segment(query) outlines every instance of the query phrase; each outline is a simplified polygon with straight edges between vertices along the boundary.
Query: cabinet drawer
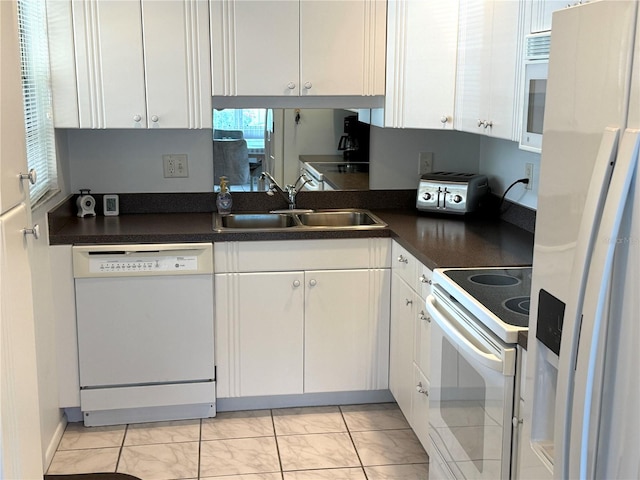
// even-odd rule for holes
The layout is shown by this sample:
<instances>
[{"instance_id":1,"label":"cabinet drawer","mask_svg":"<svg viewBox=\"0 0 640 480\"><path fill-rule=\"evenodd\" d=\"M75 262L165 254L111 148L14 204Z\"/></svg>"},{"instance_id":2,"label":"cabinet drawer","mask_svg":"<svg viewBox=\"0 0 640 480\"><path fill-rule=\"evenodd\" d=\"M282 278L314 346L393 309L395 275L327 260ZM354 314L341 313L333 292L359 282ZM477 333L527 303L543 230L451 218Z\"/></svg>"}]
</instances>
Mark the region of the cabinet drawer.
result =
<instances>
[{"instance_id":1,"label":"cabinet drawer","mask_svg":"<svg viewBox=\"0 0 640 480\"><path fill-rule=\"evenodd\" d=\"M418 263L414 256L398 243L394 241L392 245L391 260L392 271L405 281L412 289L417 290L418 283L417 281Z\"/></svg>"}]
</instances>

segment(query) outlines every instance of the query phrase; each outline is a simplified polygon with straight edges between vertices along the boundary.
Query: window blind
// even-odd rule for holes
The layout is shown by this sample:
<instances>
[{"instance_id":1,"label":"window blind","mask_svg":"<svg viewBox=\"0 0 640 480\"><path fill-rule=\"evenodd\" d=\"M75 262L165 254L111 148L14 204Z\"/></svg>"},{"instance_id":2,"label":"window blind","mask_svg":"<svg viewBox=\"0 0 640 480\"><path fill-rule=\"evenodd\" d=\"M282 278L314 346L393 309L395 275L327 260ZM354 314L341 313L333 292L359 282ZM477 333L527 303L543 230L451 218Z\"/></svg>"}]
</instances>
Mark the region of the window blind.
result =
<instances>
[{"instance_id":1,"label":"window blind","mask_svg":"<svg viewBox=\"0 0 640 480\"><path fill-rule=\"evenodd\" d=\"M36 169L38 182L30 187L30 198L32 206L48 192L58 188L53 119L46 18L46 3L41 0L18 0L18 13L21 59L27 160L29 169Z\"/></svg>"}]
</instances>

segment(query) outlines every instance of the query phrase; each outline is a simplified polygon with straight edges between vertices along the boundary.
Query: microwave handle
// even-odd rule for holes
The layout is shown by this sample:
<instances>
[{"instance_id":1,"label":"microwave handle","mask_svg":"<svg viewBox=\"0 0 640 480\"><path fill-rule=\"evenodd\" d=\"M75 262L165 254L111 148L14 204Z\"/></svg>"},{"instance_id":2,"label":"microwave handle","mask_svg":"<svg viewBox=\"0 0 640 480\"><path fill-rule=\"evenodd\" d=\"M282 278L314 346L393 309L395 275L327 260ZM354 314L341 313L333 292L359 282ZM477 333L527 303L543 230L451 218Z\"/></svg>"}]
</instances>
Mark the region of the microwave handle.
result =
<instances>
[{"instance_id":1,"label":"microwave handle","mask_svg":"<svg viewBox=\"0 0 640 480\"><path fill-rule=\"evenodd\" d=\"M470 342L444 317L435 304L434 297L430 294L426 301L426 308L433 319L450 341L473 357L481 364L495 371L503 373L503 363L502 359L494 354L483 352Z\"/></svg>"}]
</instances>

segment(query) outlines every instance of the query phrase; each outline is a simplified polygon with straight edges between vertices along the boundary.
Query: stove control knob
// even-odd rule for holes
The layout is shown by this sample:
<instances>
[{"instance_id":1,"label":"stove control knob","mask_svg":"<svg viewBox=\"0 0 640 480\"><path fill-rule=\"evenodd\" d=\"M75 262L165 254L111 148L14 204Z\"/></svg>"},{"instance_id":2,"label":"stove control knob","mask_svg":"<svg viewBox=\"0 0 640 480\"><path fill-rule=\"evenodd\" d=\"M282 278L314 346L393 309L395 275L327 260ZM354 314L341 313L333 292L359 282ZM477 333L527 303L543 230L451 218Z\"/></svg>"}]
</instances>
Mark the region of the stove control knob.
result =
<instances>
[{"instance_id":1,"label":"stove control knob","mask_svg":"<svg viewBox=\"0 0 640 480\"><path fill-rule=\"evenodd\" d=\"M428 201L432 199L433 198L433 194L427 192L423 194L423 199L426 201Z\"/></svg>"},{"instance_id":2,"label":"stove control knob","mask_svg":"<svg viewBox=\"0 0 640 480\"><path fill-rule=\"evenodd\" d=\"M462 200L463 199L462 196L458 195L454 195L453 200L454 203L460 203Z\"/></svg>"}]
</instances>

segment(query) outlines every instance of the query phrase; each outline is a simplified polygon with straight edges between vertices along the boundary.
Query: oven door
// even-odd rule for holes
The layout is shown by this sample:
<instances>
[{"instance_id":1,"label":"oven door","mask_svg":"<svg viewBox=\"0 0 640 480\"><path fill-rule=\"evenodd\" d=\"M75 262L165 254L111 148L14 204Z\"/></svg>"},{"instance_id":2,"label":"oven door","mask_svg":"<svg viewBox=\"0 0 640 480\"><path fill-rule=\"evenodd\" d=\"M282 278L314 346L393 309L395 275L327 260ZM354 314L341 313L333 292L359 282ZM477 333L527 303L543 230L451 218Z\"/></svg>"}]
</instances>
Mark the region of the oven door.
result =
<instances>
[{"instance_id":1,"label":"oven door","mask_svg":"<svg viewBox=\"0 0 640 480\"><path fill-rule=\"evenodd\" d=\"M439 286L434 286L434 293L427 298L427 309L432 317L431 332L431 390L429 399L429 428L431 467L441 478L462 479L508 479L510 475L513 405L516 351L514 347L506 345L481 326L464 308L442 291Z\"/></svg>"}]
</instances>

